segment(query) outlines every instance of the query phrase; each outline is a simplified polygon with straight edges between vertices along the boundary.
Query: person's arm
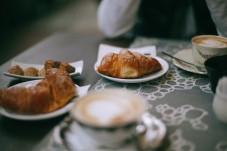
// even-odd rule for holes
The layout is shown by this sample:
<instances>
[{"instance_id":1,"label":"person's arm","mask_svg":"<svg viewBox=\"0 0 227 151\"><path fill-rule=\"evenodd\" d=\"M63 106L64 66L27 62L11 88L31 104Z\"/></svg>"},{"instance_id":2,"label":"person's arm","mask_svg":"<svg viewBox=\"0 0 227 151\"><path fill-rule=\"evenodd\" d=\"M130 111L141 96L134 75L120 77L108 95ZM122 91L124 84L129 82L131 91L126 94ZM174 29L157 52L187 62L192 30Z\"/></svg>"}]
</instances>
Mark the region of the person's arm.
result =
<instances>
[{"instance_id":1,"label":"person's arm","mask_svg":"<svg viewBox=\"0 0 227 151\"><path fill-rule=\"evenodd\" d=\"M120 36L126 33L132 28L136 21L137 17L137 13L140 3L141 0L102 0L98 8L97 16L98 18L98 24L99 28L103 34L107 37L112 38Z\"/></svg>"},{"instance_id":2,"label":"person's arm","mask_svg":"<svg viewBox=\"0 0 227 151\"><path fill-rule=\"evenodd\" d=\"M227 0L206 0L207 4L211 14L213 20L216 26L217 30L219 34L219 35L227 37Z\"/></svg>"}]
</instances>

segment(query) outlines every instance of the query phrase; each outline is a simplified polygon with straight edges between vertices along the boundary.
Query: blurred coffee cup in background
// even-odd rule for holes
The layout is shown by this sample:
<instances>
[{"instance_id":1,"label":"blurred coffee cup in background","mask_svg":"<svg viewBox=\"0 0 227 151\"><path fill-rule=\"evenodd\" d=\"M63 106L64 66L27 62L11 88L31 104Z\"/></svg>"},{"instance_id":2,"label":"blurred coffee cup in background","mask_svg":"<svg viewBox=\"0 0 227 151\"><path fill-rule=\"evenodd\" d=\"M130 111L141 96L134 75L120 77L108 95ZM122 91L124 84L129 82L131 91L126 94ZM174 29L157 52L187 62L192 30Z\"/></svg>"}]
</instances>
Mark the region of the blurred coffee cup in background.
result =
<instances>
[{"instance_id":1,"label":"blurred coffee cup in background","mask_svg":"<svg viewBox=\"0 0 227 151\"><path fill-rule=\"evenodd\" d=\"M214 113L215 113L217 118L221 121L227 123L227 77L223 77L219 80L218 85L216 89L216 93L214 97L213 103L213 107Z\"/></svg>"},{"instance_id":2,"label":"blurred coffee cup in background","mask_svg":"<svg viewBox=\"0 0 227 151\"><path fill-rule=\"evenodd\" d=\"M192 47L192 55L196 64L202 66L204 66L204 62L208 59L212 57L219 56L227 54L227 38L219 36L213 35L198 35L200 36L196 36L191 39Z\"/></svg>"}]
</instances>

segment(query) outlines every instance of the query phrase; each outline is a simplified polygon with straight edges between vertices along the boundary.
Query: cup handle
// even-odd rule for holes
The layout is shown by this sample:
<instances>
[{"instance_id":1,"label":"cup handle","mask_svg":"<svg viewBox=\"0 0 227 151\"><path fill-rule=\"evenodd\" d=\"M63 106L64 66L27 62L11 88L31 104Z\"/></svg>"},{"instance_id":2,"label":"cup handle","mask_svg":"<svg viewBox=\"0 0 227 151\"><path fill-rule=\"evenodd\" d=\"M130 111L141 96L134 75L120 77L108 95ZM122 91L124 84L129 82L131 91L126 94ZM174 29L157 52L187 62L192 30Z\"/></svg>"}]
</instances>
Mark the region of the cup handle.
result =
<instances>
[{"instance_id":1,"label":"cup handle","mask_svg":"<svg viewBox=\"0 0 227 151\"><path fill-rule=\"evenodd\" d=\"M148 112L146 112L142 114L141 120L140 120L138 125L136 128L136 136L138 143L140 149L155 149L160 146L161 143L166 133L166 127L160 126L159 120L150 113Z\"/></svg>"},{"instance_id":2,"label":"cup handle","mask_svg":"<svg viewBox=\"0 0 227 151\"><path fill-rule=\"evenodd\" d=\"M68 129L70 124L72 123L72 119L69 117L68 117L64 119L64 122L59 125L60 126L55 127L53 133L54 141L56 144L57 145L62 149L60 150L66 151L70 150L69 149L66 143L62 138L61 135L64 130Z\"/></svg>"}]
</instances>

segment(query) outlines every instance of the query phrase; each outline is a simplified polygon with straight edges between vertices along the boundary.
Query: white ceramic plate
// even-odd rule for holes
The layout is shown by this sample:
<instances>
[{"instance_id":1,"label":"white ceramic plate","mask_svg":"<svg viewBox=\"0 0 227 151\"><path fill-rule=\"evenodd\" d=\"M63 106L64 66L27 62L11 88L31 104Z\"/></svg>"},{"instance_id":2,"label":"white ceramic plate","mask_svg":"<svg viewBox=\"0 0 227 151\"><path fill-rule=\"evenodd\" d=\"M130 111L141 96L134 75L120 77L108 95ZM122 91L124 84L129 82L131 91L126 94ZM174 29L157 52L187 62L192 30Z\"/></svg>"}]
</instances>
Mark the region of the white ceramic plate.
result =
<instances>
[{"instance_id":1,"label":"white ceramic plate","mask_svg":"<svg viewBox=\"0 0 227 151\"><path fill-rule=\"evenodd\" d=\"M196 67L189 64L187 64L183 62L179 61L175 59L172 60L173 64L179 68L180 68L186 71L198 74L207 75L207 71L206 71L204 67L204 70L201 70ZM195 64L196 64L193 58L192 54L192 50L190 49L185 49L183 50L178 52L173 56L175 57L190 63Z\"/></svg>"},{"instance_id":2,"label":"white ceramic plate","mask_svg":"<svg viewBox=\"0 0 227 151\"><path fill-rule=\"evenodd\" d=\"M78 96L70 101L70 103L69 103L63 107L55 111L49 113L41 114L31 114L21 113L9 110L2 107L0 107L0 114L1 114L9 118L20 120L34 121L35 120L42 120L51 118L56 117L68 112L71 108L74 102L77 98L82 96L86 94L90 85L86 86L80 87L76 85L77 89ZM13 87L18 87L16 86L26 87L33 86L37 84L41 80L35 80L31 81L25 82L12 86Z\"/></svg>"},{"instance_id":3,"label":"white ceramic plate","mask_svg":"<svg viewBox=\"0 0 227 151\"><path fill-rule=\"evenodd\" d=\"M73 77L77 76L81 74L83 69L83 62L82 60L80 61L69 63L70 65L76 68L76 71L74 73L70 73L70 76ZM45 77L39 76L36 77L32 76L24 76L20 75L12 74L7 71L2 73L4 74L4 75L16 78L24 79L25 80L29 80L42 79ZM29 64L13 61L12 60L11 66L18 65L24 70L25 68L30 67L34 67L38 69L39 70L43 68L44 66L45 65L35 64Z\"/></svg>"},{"instance_id":4,"label":"white ceramic plate","mask_svg":"<svg viewBox=\"0 0 227 151\"><path fill-rule=\"evenodd\" d=\"M155 58L159 61L162 66L162 69L160 71L153 73L142 76L138 78L128 79L124 79L116 78L108 76L102 74L97 71L98 64L96 63L94 67L96 72L101 76L110 80L122 83L139 83L149 81L157 78L163 75L168 71L169 67L168 63L163 59L159 57L153 57Z\"/></svg>"}]
</instances>

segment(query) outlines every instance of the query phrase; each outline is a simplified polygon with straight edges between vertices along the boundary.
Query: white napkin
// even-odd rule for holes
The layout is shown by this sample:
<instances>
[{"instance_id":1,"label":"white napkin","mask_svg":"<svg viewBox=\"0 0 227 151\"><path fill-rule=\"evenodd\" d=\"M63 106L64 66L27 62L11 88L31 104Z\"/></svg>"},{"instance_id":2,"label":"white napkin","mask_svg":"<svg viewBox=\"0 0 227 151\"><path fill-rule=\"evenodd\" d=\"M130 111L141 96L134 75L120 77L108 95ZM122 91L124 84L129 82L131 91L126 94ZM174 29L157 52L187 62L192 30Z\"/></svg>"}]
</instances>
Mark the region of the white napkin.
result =
<instances>
[{"instance_id":1,"label":"white napkin","mask_svg":"<svg viewBox=\"0 0 227 151\"><path fill-rule=\"evenodd\" d=\"M80 97L81 97L87 94L88 90L90 86L91 85L87 85L85 86L81 86L79 87L78 85L78 90L77 91L79 92L77 92Z\"/></svg>"},{"instance_id":2,"label":"white napkin","mask_svg":"<svg viewBox=\"0 0 227 151\"><path fill-rule=\"evenodd\" d=\"M122 48L120 47L113 46L105 44L100 44L99 47L98 55L97 60L97 64L100 64L101 60L105 54L106 55L108 53L112 52L113 53L119 53ZM146 47L134 48L129 48L129 50L141 53L142 54L149 54L149 56L154 57L156 56L156 47L154 46L144 46Z\"/></svg>"}]
</instances>

